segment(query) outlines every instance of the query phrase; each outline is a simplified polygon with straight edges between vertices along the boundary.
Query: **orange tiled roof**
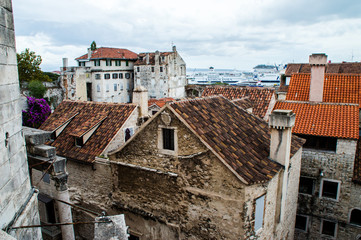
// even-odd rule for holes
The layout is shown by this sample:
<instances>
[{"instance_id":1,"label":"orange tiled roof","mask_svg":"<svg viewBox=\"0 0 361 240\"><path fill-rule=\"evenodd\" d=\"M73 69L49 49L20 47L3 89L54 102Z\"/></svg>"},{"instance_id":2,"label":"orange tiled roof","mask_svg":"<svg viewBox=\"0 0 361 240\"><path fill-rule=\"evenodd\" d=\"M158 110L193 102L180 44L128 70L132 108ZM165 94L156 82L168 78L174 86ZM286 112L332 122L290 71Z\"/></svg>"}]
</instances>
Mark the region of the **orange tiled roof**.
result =
<instances>
[{"instance_id":1,"label":"orange tiled roof","mask_svg":"<svg viewBox=\"0 0 361 240\"><path fill-rule=\"evenodd\" d=\"M353 139L358 139L359 135L359 109L357 105L353 104L322 103L301 102L291 101L278 101L275 106L274 109L292 110L296 115L296 119L295 126L292 131L297 134L311 135L331 137Z\"/></svg>"},{"instance_id":2,"label":"orange tiled roof","mask_svg":"<svg viewBox=\"0 0 361 240\"><path fill-rule=\"evenodd\" d=\"M168 98L159 98L161 99L152 98L148 100L148 107L154 104L155 104L161 108L162 107L168 102L172 102L176 100L175 99L170 97L166 97Z\"/></svg>"},{"instance_id":3,"label":"orange tiled roof","mask_svg":"<svg viewBox=\"0 0 361 240\"><path fill-rule=\"evenodd\" d=\"M338 73L357 74L361 74L361 63L359 62L345 62L341 63L330 63L326 64L326 68L325 73ZM285 72L286 77L287 76L291 76L292 74L299 73L310 73L311 69L310 64L306 63L302 64L289 63L291 64L287 64L287 68Z\"/></svg>"},{"instance_id":4,"label":"orange tiled roof","mask_svg":"<svg viewBox=\"0 0 361 240\"><path fill-rule=\"evenodd\" d=\"M136 107L135 105L128 104L106 103L84 102L66 100L62 102L41 126L40 129L50 131L54 131L60 124L65 123L69 118L67 117L73 114L68 114L69 111L78 113L70 122L59 136L54 141L49 143L49 145L56 147L57 154L70 159L92 163L95 159L95 157L100 155L104 151L106 147L121 128L124 123L130 116ZM74 136L78 137L82 135L99 123L101 122L100 126L96 130L82 147L75 146L75 141ZM58 118L62 116L68 116L63 118Z\"/></svg>"},{"instance_id":5,"label":"orange tiled roof","mask_svg":"<svg viewBox=\"0 0 361 240\"><path fill-rule=\"evenodd\" d=\"M344 103L348 103L361 104L361 75L341 74L325 74L323 94L323 102ZM291 80L286 98L286 100L303 101L308 101L309 99L310 78L310 74L292 74Z\"/></svg>"},{"instance_id":6,"label":"orange tiled roof","mask_svg":"<svg viewBox=\"0 0 361 240\"><path fill-rule=\"evenodd\" d=\"M250 108L253 108L254 106L253 102L248 98L250 97L244 97L246 98L236 99L232 100L231 102L232 102L243 109L246 110Z\"/></svg>"},{"instance_id":7,"label":"orange tiled roof","mask_svg":"<svg viewBox=\"0 0 361 240\"><path fill-rule=\"evenodd\" d=\"M266 181L270 180L280 169L281 165L269 159L270 135L268 124L264 121L248 113L244 110L238 107L222 96L211 97L180 101L170 103L169 106L175 110L200 137L242 178L249 184ZM299 138L294 136L292 139L292 156L302 145L304 141Z\"/></svg>"},{"instance_id":8,"label":"orange tiled roof","mask_svg":"<svg viewBox=\"0 0 361 240\"><path fill-rule=\"evenodd\" d=\"M138 58L134 65L146 65L146 55L149 54L149 64L147 65L154 65L155 63L155 53L153 52L149 53L140 53L138 54ZM167 56L173 53L174 52L159 52L159 55L160 57ZM161 64L161 58L159 58L159 62L157 63Z\"/></svg>"},{"instance_id":9,"label":"orange tiled roof","mask_svg":"<svg viewBox=\"0 0 361 240\"><path fill-rule=\"evenodd\" d=\"M102 47L92 51L91 59L132 59L134 60L138 58L138 55L135 53L129 50L125 49L115 48ZM85 54L75 59L76 60L88 59L88 54Z\"/></svg>"},{"instance_id":10,"label":"orange tiled roof","mask_svg":"<svg viewBox=\"0 0 361 240\"><path fill-rule=\"evenodd\" d=\"M253 114L254 114L262 118L265 116L269 107L272 97L274 97L275 90L272 88L245 87L227 87L217 86L215 87L206 87L202 94L202 97L217 95L222 95L230 100L236 99L240 99L246 97L247 97L252 101L254 106L253 110Z\"/></svg>"}]
</instances>

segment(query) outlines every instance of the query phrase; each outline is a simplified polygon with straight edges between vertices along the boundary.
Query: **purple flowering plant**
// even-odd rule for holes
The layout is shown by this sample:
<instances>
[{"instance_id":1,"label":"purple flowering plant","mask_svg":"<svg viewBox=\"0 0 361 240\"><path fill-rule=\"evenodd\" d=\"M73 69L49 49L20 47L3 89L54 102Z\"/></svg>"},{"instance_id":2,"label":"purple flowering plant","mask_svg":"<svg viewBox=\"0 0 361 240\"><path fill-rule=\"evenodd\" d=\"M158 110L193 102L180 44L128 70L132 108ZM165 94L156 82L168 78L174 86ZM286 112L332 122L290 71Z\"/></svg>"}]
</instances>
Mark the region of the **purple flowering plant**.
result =
<instances>
[{"instance_id":1,"label":"purple flowering plant","mask_svg":"<svg viewBox=\"0 0 361 240\"><path fill-rule=\"evenodd\" d=\"M48 104L45 99L37 99L33 97L27 97L28 108L26 111L22 110L23 121L23 125L26 126L34 128L38 128L49 116L51 112L50 106Z\"/></svg>"}]
</instances>

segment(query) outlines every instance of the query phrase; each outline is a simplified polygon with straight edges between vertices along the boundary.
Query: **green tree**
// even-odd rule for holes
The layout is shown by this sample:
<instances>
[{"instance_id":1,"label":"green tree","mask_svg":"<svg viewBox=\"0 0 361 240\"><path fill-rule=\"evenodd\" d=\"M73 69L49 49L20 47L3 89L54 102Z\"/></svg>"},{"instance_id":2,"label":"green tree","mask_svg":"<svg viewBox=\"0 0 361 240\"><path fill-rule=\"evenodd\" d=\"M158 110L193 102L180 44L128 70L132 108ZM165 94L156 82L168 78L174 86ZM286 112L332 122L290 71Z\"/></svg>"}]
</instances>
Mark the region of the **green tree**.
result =
<instances>
[{"instance_id":1,"label":"green tree","mask_svg":"<svg viewBox=\"0 0 361 240\"><path fill-rule=\"evenodd\" d=\"M93 51L97 49L96 42L94 41L92 42L90 47L92 51Z\"/></svg>"},{"instance_id":2,"label":"green tree","mask_svg":"<svg viewBox=\"0 0 361 240\"><path fill-rule=\"evenodd\" d=\"M44 94L46 93L47 89L43 84L43 83L37 80L32 80L28 85L29 95L38 99L43 98Z\"/></svg>"},{"instance_id":3,"label":"green tree","mask_svg":"<svg viewBox=\"0 0 361 240\"><path fill-rule=\"evenodd\" d=\"M42 59L40 55L36 55L35 52L29 50L27 47L24 51L17 55L18 68L19 78L20 82L30 82L35 80L42 81L51 81L51 80L48 75L44 75L40 68L40 65L42 61Z\"/></svg>"}]
</instances>

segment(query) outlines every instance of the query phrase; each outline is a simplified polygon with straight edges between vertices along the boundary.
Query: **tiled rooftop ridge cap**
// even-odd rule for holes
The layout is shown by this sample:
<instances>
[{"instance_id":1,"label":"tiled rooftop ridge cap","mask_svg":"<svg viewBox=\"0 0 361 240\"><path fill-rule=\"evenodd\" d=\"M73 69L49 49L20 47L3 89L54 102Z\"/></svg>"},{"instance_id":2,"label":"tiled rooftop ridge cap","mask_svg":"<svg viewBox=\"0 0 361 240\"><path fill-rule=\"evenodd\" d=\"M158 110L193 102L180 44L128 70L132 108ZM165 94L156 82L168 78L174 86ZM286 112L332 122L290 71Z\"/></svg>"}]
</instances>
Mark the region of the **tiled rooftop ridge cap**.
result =
<instances>
[{"instance_id":1,"label":"tiled rooftop ridge cap","mask_svg":"<svg viewBox=\"0 0 361 240\"><path fill-rule=\"evenodd\" d=\"M92 104L96 105L97 103L98 105L101 104L111 105L118 106L137 106L137 104L133 103L123 103L107 102L100 102L88 101L72 100L67 99L62 101L66 102L81 103L82 103L90 105Z\"/></svg>"},{"instance_id":2,"label":"tiled rooftop ridge cap","mask_svg":"<svg viewBox=\"0 0 361 240\"><path fill-rule=\"evenodd\" d=\"M319 102L303 101L287 100L278 100L277 102L294 103L302 104L317 105L327 105L344 106L359 106L359 104L349 103L341 103L325 102Z\"/></svg>"}]
</instances>

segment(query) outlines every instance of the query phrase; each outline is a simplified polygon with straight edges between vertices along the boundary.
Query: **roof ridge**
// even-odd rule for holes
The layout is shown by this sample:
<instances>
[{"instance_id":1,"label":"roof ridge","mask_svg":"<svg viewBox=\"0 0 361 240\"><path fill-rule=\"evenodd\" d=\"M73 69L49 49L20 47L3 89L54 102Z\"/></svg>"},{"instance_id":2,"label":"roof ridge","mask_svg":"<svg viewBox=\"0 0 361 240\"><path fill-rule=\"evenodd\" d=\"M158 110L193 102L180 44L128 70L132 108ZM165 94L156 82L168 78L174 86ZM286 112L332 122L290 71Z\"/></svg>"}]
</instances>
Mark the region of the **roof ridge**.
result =
<instances>
[{"instance_id":1,"label":"roof ridge","mask_svg":"<svg viewBox=\"0 0 361 240\"><path fill-rule=\"evenodd\" d=\"M359 104L349 103L342 103L326 102L319 102L303 101L287 100L278 100L278 102L295 103L305 104L316 105L327 105L344 106L342 105L349 106L357 106L358 108Z\"/></svg>"}]
</instances>

